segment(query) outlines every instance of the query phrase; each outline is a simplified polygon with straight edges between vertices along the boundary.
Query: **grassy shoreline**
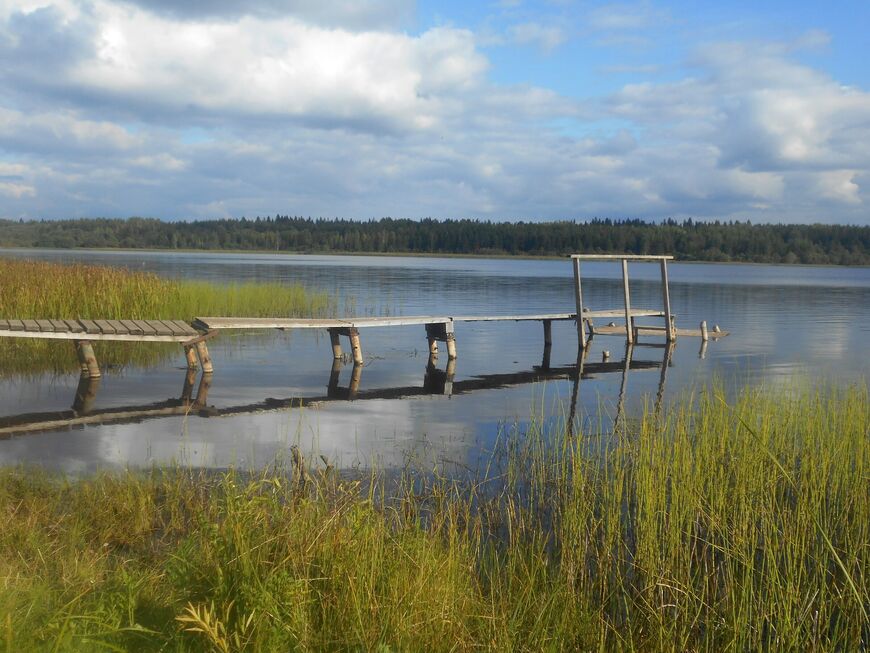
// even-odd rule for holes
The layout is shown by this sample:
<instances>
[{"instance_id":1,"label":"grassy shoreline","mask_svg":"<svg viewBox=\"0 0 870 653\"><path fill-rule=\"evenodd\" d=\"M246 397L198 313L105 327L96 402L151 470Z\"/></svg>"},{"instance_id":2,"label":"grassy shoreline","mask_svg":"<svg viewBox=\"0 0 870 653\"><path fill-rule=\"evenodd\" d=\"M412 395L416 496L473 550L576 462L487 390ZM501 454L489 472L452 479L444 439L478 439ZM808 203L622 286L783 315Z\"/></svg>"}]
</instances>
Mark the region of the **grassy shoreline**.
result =
<instances>
[{"instance_id":1,"label":"grassy shoreline","mask_svg":"<svg viewBox=\"0 0 870 653\"><path fill-rule=\"evenodd\" d=\"M290 316L313 317L335 313L335 302L324 293L312 293L298 284L260 283L256 282L224 284L163 278L155 274L99 265L69 264L0 258L0 319L171 319L190 320L199 315L234 315L250 317ZM79 366L69 342L12 338L1 338L0 343L0 372L27 373L47 370L65 373ZM135 343L101 343L101 360L118 367L133 363L148 363L173 348Z\"/></svg>"},{"instance_id":2,"label":"grassy shoreline","mask_svg":"<svg viewBox=\"0 0 870 653\"><path fill-rule=\"evenodd\" d=\"M577 651L861 650L870 640L867 611L870 576L870 398L866 387L767 392L747 389L730 407L709 390L690 397L661 414L647 414L626 431L608 436L572 434L564 425L549 431L533 423L525 432L506 432L480 473L463 481L409 469L398 481L375 476L366 484L294 465L247 474L206 475L182 468L69 480L28 470L0 471L0 513L7 517L0 539L0 640L10 650L272 651L285 650Z\"/></svg>"}]
</instances>

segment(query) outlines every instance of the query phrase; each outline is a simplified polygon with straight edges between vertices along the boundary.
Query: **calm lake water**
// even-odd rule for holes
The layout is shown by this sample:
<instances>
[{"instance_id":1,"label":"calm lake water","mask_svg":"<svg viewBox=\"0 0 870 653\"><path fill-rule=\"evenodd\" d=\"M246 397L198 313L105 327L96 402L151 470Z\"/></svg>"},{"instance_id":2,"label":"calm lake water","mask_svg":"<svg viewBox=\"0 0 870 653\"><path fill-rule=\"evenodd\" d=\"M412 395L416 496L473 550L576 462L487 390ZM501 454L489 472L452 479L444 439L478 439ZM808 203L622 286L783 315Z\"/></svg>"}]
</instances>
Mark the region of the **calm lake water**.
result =
<instances>
[{"instance_id":1,"label":"calm lake water","mask_svg":"<svg viewBox=\"0 0 870 653\"><path fill-rule=\"evenodd\" d=\"M155 413L182 395L186 375L181 352L154 366L110 371L95 388L80 387L77 376L42 375L0 378L0 422L48 419L53 412L69 411L80 393L76 409L99 413L132 408L131 415L110 423L50 428L0 437L0 465L37 464L74 473L107 468L139 468L176 462L203 468L260 467L283 455L294 443L310 454L321 453L342 468L394 468L414 459L472 465L507 425L527 422L532 414L555 420L574 414L586 433L619 415L638 416L646 403L667 402L718 377L729 392L744 385L778 386L809 378L865 383L870 367L870 269L674 263L670 266L671 302L679 328L697 328L701 319L732 334L703 348L699 338L679 338L673 350L636 345L630 353L631 369L626 371L624 337L596 336L587 354L581 379L576 380L577 340L573 322L553 323L553 347L545 361L541 323L459 323L456 328L459 358L450 370L443 350L435 369L430 369L423 326L362 330L365 364L355 381L351 364L333 370L330 343L324 332L223 335L209 345L217 369L206 389L195 378L191 392L206 400L185 416L142 416L143 406ZM359 315L441 315L573 312L572 272L569 261L243 254L0 250L0 256L91 262L150 271L166 276L217 281L292 281L336 295ZM622 306L621 273L614 264L583 263L584 300L593 309ZM632 264L632 305L655 308L661 306L658 265ZM660 344L662 338L646 336L640 342ZM601 365L604 350L610 351L609 365Z\"/></svg>"}]
</instances>

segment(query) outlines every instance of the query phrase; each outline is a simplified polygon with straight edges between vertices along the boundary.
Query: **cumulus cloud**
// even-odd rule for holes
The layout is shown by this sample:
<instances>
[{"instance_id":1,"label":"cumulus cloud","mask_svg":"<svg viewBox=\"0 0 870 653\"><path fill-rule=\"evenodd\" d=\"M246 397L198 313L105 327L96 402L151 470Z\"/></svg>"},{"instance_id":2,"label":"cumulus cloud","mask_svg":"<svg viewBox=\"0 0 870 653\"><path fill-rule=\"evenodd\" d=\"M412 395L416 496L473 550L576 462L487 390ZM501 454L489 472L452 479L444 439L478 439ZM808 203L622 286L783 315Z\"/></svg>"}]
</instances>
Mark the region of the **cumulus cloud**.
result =
<instances>
[{"instance_id":1,"label":"cumulus cloud","mask_svg":"<svg viewBox=\"0 0 870 653\"><path fill-rule=\"evenodd\" d=\"M728 43L703 47L686 65L691 74L627 85L603 97L570 98L549 89L526 84L496 84L487 77L491 66L474 32L456 27L434 27L413 35L376 20L379 8L400 6L399 0L370 3L371 16L355 24L349 3L336 4L336 21L319 20L314 2L264 2L239 10L229 3L189 3L182 11L167 2L58 1L45 6L31 0L0 5L0 192L4 217L68 217L78 215L153 215L172 219L284 213L365 218L385 215L414 217L561 218L601 216L742 218L865 222L870 168L870 95L797 61L794 48L824 44L820 33L790 44ZM594 18L602 29L633 29L640 22L617 17L621 11L647 11L645 22L665 19L644 5L608 7ZM543 48L558 46L563 35L531 22L513 36Z\"/></svg>"}]
</instances>

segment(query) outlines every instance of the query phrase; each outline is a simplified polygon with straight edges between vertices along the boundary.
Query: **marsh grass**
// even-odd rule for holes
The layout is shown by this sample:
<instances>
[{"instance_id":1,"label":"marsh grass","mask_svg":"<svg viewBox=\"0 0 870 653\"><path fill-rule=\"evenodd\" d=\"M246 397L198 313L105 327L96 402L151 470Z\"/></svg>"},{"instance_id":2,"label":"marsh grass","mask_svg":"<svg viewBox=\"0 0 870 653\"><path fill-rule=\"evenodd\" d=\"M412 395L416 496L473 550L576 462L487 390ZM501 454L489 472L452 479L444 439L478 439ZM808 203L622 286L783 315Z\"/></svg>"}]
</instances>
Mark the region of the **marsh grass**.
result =
<instances>
[{"instance_id":1,"label":"marsh grass","mask_svg":"<svg viewBox=\"0 0 870 653\"><path fill-rule=\"evenodd\" d=\"M153 274L110 267L76 264L70 265L26 260L0 259L0 319L169 319L190 320L199 315L231 315L251 317L296 316L319 316L335 313L335 303L326 294L307 291L299 284L259 283L220 284L163 278ZM1 338L0 343L0 373L67 372L79 367L70 342L58 341ZM130 363L145 364L158 360L168 352L177 352L177 347L150 344L100 343L100 359L119 367Z\"/></svg>"},{"instance_id":2,"label":"marsh grass","mask_svg":"<svg viewBox=\"0 0 870 653\"><path fill-rule=\"evenodd\" d=\"M866 386L771 394L749 389L728 406L712 390L685 399L661 415L649 414L613 437L572 435L566 426L507 431L480 471L462 480L408 469L397 479L374 475L364 482L340 479L329 470L306 473L279 465L265 472L210 475L183 469L155 470L149 474L102 475L71 481L27 470L0 472L0 616L0 638L9 650L302 651L311 650L426 651L612 651L856 651L866 648L870 527L870 406Z\"/></svg>"}]
</instances>

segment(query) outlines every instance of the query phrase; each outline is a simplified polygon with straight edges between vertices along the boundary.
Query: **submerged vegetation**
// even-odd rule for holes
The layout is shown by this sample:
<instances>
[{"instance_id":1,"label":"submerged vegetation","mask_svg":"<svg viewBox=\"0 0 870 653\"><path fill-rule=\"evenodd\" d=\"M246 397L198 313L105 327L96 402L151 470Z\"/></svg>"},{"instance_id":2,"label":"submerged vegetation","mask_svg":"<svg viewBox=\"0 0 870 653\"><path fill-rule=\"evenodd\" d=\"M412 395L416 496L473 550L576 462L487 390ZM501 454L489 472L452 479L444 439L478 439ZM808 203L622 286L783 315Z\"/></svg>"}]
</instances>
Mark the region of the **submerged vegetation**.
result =
<instances>
[{"instance_id":1,"label":"submerged vegetation","mask_svg":"<svg viewBox=\"0 0 870 653\"><path fill-rule=\"evenodd\" d=\"M748 389L730 406L706 391L659 414L649 414L617 434L576 435L568 427L509 429L479 473L460 479L408 471L397 480L375 475L364 483L340 478L330 469L304 473L305 465L246 474L230 471L216 476L180 469L66 480L27 470L0 471L0 616L0 637L7 650L147 650L198 651L350 650L408 651L611 650L639 651L862 650L870 643L867 608L870 565L870 403L866 387L772 394Z\"/></svg>"},{"instance_id":2,"label":"submerged vegetation","mask_svg":"<svg viewBox=\"0 0 870 653\"><path fill-rule=\"evenodd\" d=\"M169 279L149 273L111 267L77 264L62 264L24 260L0 259L0 319L173 319L190 320L198 315L235 315L253 317L282 316L318 316L333 312L336 306L325 293L312 293L298 284L262 283L242 283L226 285L206 282ZM0 371L71 370L79 367L73 349L67 341L1 338L0 343ZM168 348L152 344L101 343L101 358L116 365L152 360Z\"/></svg>"}]
</instances>

